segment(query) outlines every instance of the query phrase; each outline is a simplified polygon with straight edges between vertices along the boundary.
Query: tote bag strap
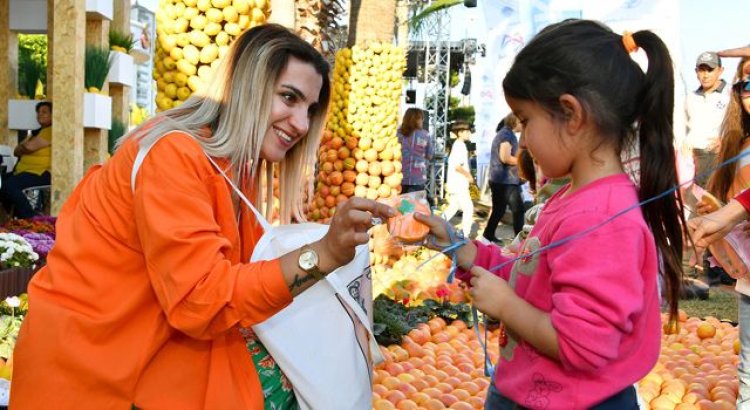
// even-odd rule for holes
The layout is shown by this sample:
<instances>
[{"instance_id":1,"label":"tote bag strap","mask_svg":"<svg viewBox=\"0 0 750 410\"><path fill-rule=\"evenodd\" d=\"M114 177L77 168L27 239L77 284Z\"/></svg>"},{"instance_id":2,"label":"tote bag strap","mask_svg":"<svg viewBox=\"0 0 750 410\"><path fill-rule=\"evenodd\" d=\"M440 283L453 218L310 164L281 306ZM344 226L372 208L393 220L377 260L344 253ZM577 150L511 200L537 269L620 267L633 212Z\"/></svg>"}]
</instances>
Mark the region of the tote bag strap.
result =
<instances>
[{"instance_id":1,"label":"tote bag strap","mask_svg":"<svg viewBox=\"0 0 750 410\"><path fill-rule=\"evenodd\" d=\"M218 170L243 202L250 208L263 228L264 232L266 232L272 227L266 219L253 205L242 192L210 156L206 152L206 156L216 170ZM133 168L131 172L131 190L134 194L135 190L137 173L147 155L152 148L163 136L160 136L149 143L144 145L140 145L140 147L133 164Z\"/></svg>"}]
</instances>

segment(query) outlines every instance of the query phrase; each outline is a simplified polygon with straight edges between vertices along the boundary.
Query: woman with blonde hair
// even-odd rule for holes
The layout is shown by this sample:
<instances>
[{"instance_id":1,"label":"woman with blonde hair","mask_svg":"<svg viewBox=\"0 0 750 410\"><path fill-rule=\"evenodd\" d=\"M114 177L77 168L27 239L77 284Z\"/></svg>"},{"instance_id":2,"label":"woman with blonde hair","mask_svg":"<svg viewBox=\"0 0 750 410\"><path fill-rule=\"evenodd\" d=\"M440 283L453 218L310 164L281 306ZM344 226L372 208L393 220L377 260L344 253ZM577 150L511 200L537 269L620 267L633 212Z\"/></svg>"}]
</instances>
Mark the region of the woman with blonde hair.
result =
<instances>
[{"instance_id":1,"label":"woman with blonde hair","mask_svg":"<svg viewBox=\"0 0 750 410\"><path fill-rule=\"evenodd\" d=\"M319 53L287 29L274 24L249 29L235 40L206 91L163 113L126 136L109 162L90 171L62 207L57 224L57 242L44 268L37 273L29 285L29 297L33 302L16 344L12 405L13 409L72 408L82 403L91 408L132 408L227 409L294 408L294 395L278 368L247 328L272 316L291 303L293 298L353 258L356 246L367 242L372 216L389 217L393 211L385 205L357 198L340 205L324 238L274 260L247 263L263 230L242 199L248 198L269 214L272 202L272 165L279 166L281 223L304 218L301 212L303 178L312 168L324 121L330 92L329 67Z\"/></svg>"}]
</instances>

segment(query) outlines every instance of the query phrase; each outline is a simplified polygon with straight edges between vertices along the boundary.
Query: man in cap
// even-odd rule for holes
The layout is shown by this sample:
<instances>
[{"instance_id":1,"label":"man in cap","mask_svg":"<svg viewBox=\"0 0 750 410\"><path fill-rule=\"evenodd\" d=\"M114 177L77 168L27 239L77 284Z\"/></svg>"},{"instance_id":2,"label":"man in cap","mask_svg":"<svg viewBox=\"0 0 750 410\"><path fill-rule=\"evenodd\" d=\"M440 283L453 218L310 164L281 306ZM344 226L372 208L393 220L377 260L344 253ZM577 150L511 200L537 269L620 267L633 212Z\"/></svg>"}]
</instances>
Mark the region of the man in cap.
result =
<instances>
[{"instance_id":1,"label":"man in cap","mask_svg":"<svg viewBox=\"0 0 750 410\"><path fill-rule=\"evenodd\" d=\"M715 52L705 51L698 56L695 69L700 85L696 90L688 94L685 105L687 133L684 141L685 148L691 151L695 167L696 183L701 186L705 186L710 176L709 171L713 169L719 144L720 127L730 98L726 82L720 78L723 72L720 56Z\"/></svg>"}]
</instances>

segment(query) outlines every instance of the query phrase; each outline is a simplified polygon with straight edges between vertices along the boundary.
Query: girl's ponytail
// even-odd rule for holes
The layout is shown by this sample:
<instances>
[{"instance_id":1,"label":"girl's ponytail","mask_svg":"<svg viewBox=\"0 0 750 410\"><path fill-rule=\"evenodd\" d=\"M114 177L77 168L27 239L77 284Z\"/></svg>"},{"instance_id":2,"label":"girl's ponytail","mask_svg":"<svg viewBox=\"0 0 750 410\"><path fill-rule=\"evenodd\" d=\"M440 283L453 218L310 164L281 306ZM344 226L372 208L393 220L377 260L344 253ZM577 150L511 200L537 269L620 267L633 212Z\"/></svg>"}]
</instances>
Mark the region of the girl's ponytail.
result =
<instances>
[{"instance_id":1,"label":"girl's ponytail","mask_svg":"<svg viewBox=\"0 0 750 410\"><path fill-rule=\"evenodd\" d=\"M659 37L649 31L640 31L633 34L636 45L645 51L648 57L648 69L640 93L640 113L638 119L640 158L640 184L639 197L642 201L658 196L664 192L673 189L678 183L674 145L673 120L674 98L674 68L666 46ZM652 231L663 261L662 267L665 285L665 294L669 304L670 320L677 317L677 306L683 279L682 261L683 239L688 237L684 218L683 203L678 189L675 196L667 195L643 205L644 218Z\"/></svg>"}]
</instances>

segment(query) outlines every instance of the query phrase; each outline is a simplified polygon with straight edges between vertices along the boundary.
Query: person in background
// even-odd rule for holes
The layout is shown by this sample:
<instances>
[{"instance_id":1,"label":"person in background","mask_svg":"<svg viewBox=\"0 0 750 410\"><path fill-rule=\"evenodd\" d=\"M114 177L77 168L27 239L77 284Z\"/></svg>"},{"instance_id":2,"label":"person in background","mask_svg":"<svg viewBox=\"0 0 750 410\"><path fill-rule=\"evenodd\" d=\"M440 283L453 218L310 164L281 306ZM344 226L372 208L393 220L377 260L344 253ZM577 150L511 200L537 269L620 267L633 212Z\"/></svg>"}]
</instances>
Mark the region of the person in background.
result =
<instances>
[{"instance_id":1,"label":"person in background","mask_svg":"<svg viewBox=\"0 0 750 410\"><path fill-rule=\"evenodd\" d=\"M722 163L742 154L737 163L732 163L715 171L709 182L708 191L715 195L719 200L726 202L750 187L750 83L745 76L744 72L750 69L750 57L743 57L739 63L734 78L735 82L732 88L732 96L721 129L721 148L717 162ZM738 369L739 388L737 402L738 408L750 409L750 280L739 278L736 282L735 289L739 294L738 304L741 351ZM699 205L700 212L713 212L719 210L711 207L709 201L702 201ZM742 261L747 265L750 260Z\"/></svg>"},{"instance_id":2,"label":"person in background","mask_svg":"<svg viewBox=\"0 0 750 410\"><path fill-rule=\"evenodd\" d=\"M518 171L518 159L519 143L515 133L521 133L522 127L515 115L511 113L507 115L502 122L503 126L498 131L492 142L490 154L490 172L489 179L492 201L492 210L483 234L484 238L491 242L500 242L496 235L496 230L508 206L511 208L514 234L518 234L524 226L524 205L521 193L521 181Z\"/></svg>"},{"instance_id":3,"label":"person in background","mask_svg":"<svg viewBox=\"0 0 750 410\"><path fill-rule=\"evenodd\" d=\"M14 151L14 155L19 158L12 175L5 177L0 188L0 200L6 212L16 218L29 218L36 215L23 190L33 186L49 185L51 181L50 171L51 167L52 117L52 102L43 101L36 105L37 122L42 126L36 135L31 135L17 145Z\"/></svg>"},{"instance_id":4,"label":"person in background","mask_svg":"<svg viewBox=\"0 0 750 410\"><path fill-rule=\"evenodd\" d=\"M274 166L279 168L279 222L289 224L293 217L302 221L304 179L314 167L330 96L330 69L323 56L303 40L281 25L269 24L248 29L235 39L204 92L194 94L179 107L164 111L121 139L113 157L103 165L92 167L61 209L56 226L57 241L44 266L29 283L29 299L34 301L23 323L14 352L13 394L9 405L14 409L74 408L111 409L297 409L293 388L251 328L282 310L307 289L353 259L356 246L368 243L372 219L396 216L392 207L363 198L353 198L339 205L325 236L273 260L248 262L263 231L248 203L270 212L273 199L271 182Z\"/></svg>"},{"instance_id":5,"label":"person in background","mask_svg":"<svg viewBox=\"0 0 750 410\"><path fill-rule=\"evenodd\" d=\"M447 173L446 192L448 196L448 205L442 215L443 219L449 222L459 209L462 211L462 232L465 238L469 238L473 223L473 218L474 206L470 194L469 186L474 180L469 167L468 151L466 143L470 138L471 132L471 128L470 124L464 121L456 121L451 128L451 135L455 140L451 148L447 164Z\"/></svg>"},{"instance_id":6,"label":"person in background","mask_svg":"<svg viewBox=\"0 0 750 410\"><path fill-rule=\"evenodd\" d=\"M398 131L398 139L401 145L403 178L402 183L402 193L405 193L424 190L428 175L427 176L429 161L433 159L434 148L434 144L433 140L427 131L422 128L424 117L424 113L421 109L415 108L408 108L405 113L400 127Z\"/></svg>"},{"instance_id":7,"label":"person in background","mask_svg":"<svg viewBox=\"0 0 750 410\"><path fill-rule=\"evenodd\" d=\"M672 61L665 43L654 33L646 30L620 35L597 21L572 19L546 27L518 53L503 82L504 97L525 128L522 139L547 178L570 177L570 183L549 199L515 260L507 257L499 246L472 240L456 251L459 279L469 282L475 308L501 322L500 353L493 380L488 390L485 409L638 409L638 398L633 384L641 379L656 365L661 349L661 302L657 282L664 276L669 315L677 321L677 303L683 276L681 260L685 223L680 195L657 196L677 185L672 119L674 92ZM641 185L637 187L624 171L620 153L632 140L640 141ZM436 217L420 214L415 217L430 226L434 249L452 245L446 225ZM640 47L649 60L646 73L629 54ZM639 202L657 197L641 207Z\"/></svg>"},{"instance_id":8,"label":"person in background","mask_svg":"<svg viewBox=\"0 0 750 410\"><path fill-rule=\"evenodd\" d=\"M688 150L692 153L695 171L695 183L704 188L710 176L708 172L714 167L719 145L719 131L729 100L728 88L725 81L720 78L723 72L721 59L716 52L706 51L698 56L695 69L700 86L694 91L687 95L685 104L686 120L687 129L683 149Z\"/></svg>"}]
</instances>

